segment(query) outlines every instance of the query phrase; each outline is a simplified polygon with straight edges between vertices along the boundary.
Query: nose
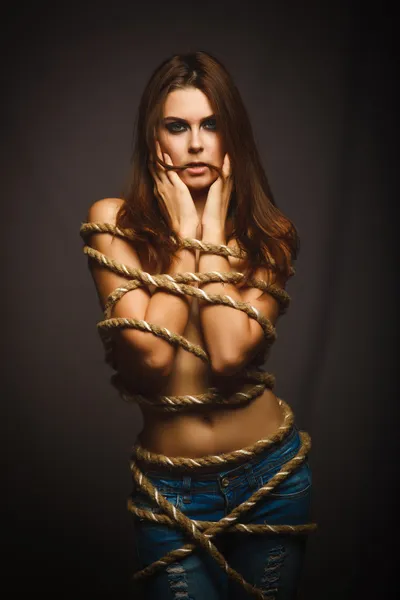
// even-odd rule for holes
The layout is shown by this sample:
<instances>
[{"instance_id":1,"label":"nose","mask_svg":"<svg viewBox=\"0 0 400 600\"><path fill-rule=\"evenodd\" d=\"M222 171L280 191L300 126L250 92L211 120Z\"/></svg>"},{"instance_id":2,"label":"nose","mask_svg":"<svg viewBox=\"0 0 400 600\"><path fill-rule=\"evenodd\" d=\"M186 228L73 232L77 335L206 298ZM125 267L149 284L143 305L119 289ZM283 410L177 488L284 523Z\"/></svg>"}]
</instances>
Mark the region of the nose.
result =
<instances>
[{"instance_id":1,"label":"nose","mask_svg":"<svg viewBox=\"0 0 400 600\"><path fill-rule=\"evenodd\" d=\"M189 152L193 153L197 153L203 150L203 144L202 144L200 132L195 128L193 128L192 131L189 141Z\"/></svg>"}]
</instances>

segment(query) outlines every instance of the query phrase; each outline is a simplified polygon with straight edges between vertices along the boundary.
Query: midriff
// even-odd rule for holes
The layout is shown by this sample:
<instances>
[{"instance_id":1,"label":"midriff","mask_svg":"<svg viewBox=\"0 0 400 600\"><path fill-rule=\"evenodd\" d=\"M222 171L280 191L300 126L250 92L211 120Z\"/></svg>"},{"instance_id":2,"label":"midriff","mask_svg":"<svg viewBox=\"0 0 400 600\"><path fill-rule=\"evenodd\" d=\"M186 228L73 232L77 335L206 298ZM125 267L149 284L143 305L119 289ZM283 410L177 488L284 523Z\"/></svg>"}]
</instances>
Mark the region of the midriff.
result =
<instances>
[{"instance_id":1,"label":"midriff","mask_svg":"<svg viewBox=\"0 0 400 600\"><path fill-rule=\"evenodd\" d=\"M205 407L190 414L180 413L156 414L152 411L141 407L144 421L143 427L138 437L140 444L149 451L172 457L176 456L193 458L230 452L253 444L257 441L269 436L277 431L283 420L283 413L275 395L271 390L266 389L263 394L243 407L232 406L228 408ZM240 391L244 391L250 386L241 386Z\"/></svg>"}]
</instances>

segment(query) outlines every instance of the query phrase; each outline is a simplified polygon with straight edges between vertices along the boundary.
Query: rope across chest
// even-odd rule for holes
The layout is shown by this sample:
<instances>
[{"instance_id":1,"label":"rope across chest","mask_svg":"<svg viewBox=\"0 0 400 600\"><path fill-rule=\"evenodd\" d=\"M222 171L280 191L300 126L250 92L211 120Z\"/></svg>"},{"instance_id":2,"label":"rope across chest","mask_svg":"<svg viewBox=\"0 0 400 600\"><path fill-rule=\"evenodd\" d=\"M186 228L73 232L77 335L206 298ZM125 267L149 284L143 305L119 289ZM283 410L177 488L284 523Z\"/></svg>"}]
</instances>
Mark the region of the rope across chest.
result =
<instances>
[{"instance_id":1,"label":"rope across chest","mask_svg":"<svg viewBox=\"0 0 400 600\"><path fill-rule=\"evenodd\" d=\"M187 295L199 298L209 303L229 306L246 313L251 319L255 319L261 325L266 341L267 351L276 339L276 331L271 322L254 307L247 303L235 300L228 295L208 294L197 285L202 283L219 282L234 284L240 283L244 277L243 273L235 272L184 273L173 276L167 274L152 275L139 269L133 269L110 258L85 244L83 251L92 260L127 279L127 284L114 290L107 298L104 309L104 319L97 324L98 331L104 346L106 362L115 369L112 335L111 330L117 328L134 328L162 338L174 346L178 346L191 353L206 364L210 364L209 354L199 345L192 343L184 337L157 325L143 320L122 317L114 318L110 316L114 305L128 292L137 288L152 285L174 294ZM194 404L219 403L225 404L227 399L214 388L210 388L206 394L177 396L161 396L151 400L151 407L163 411L177 411ZM247 402L262 394L266 387L273 389L275 379L273 375L257 369L248 368L236 376L256 384L246 393L231 397L229 403L234 404ZM122 229L107 223L83 223L80 232L84 241L93 233L112 233L128 239L134 239L130 230ZM181 247L192 248L201 251L242 258L243 253L235 249L203 242L193 239L183 239ZM281 315L285 312L291 299L286 291L272 284L268 284L260 279L253 278L248 284L270 294L278 301ZM136 394L126 389L117 371L111 378L111 382L124 400L146 404L150 401L141 394Z\"/></svg>"}]
</instances>

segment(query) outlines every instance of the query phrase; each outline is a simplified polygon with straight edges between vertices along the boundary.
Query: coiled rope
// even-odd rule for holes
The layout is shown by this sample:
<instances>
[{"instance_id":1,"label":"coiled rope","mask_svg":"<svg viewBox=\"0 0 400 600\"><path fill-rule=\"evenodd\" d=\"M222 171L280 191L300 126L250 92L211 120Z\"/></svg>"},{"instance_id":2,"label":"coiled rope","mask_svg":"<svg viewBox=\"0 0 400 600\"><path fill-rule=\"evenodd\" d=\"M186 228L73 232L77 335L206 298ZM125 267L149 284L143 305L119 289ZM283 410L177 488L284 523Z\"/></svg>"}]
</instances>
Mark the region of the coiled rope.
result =
<instances>
[{"instance_id":1,"label":"coiled rope","mask_svg":"<svg viewBox=\"0 0 400 600\"><path fill-rule=\"evenodd\" d=\"M294 418L291 409L283 400L277 398L284 413L284 422L277 432L269 438L260 440L251 446L220 455L195 458L169 457L149 452L138 443L134 445L130 465L134 482L166 514L158 514L136 507L130 498L127 508L139 518L162 523L168 526L177 526L194 541L169 553L149 566L135 573L134 580L140 580L152 575L173 562L183 559L200 546L210 554L227 574L254 597L263 600L268 600L262 591L249 583L236 571L230 567L212 541L215 536L223 532L233 531L258 534L263 533L283 533L304 534L316 529L314 523L293 526L289 525L252 525L238 522L240 517L268 494L304 461L311 446L310 436L305 432L300 432L301 445L297 455L286 463L278 473L247 500L218 522L211 522L191 520L164 498L141 471L139 464L159 466L170 469L199 470L210 465L223 465L248 460L270 446L283 440L293 426ZM139 269L133 269L110 258L86 244L82 250L91 259L128 280L124 286L116 288L106 299L104 310L104 319L97 324L99 334L104 346L106 362L116 370L111 330L115 328L131 328L150 332L176 346L180 346L206 363L210 363L209 355L202 347L191 343L186 338L147 321L130 318L111 318L112 307L129 291L151 284L172 293L197 297L210 303L230 306L245 313L261 325L267 344L267 352L276 338L276 331L271 322L248 303L237 301L228 295L208 294L190 283L219 282L237 284L244 278L243 274L236 272L183 273L174 275L151 275ZM126 389L117 371L111 378L111 382L124 400L150 405L157 410L175 412L199 404L244 404L261 395L266 387L273 389L275 382L274 375L255 369L247 368L235 377L256 383L248 392L238 392L229 400L215 388L210 388L205 394L177 396L157 396L150 399ZM80 234L85 242L94 233L110 233L129 240L135 240L133 230L120 228L110 223L91 223L81 223ZM224 256L245 257L244 253L238 248L212 244L185 237L179 247L195 249ZM278 301L280 314L285 313L291 299L286 291L277 286L252 277L247 284L270 294ZM296 273L292 267L290 275Z\"/></svg>"}]
</instances>

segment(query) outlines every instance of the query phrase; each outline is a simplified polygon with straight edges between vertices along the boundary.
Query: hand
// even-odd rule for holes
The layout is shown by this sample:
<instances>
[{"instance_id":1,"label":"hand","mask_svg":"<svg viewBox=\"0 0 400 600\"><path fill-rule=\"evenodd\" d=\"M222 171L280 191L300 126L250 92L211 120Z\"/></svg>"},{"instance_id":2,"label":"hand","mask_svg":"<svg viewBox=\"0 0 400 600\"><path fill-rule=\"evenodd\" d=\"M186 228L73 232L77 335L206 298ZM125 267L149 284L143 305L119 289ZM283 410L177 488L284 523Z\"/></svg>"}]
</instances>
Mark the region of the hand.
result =
<instances>
[{"instance_id":1,"label":"hand","mask_svg":"<svg viewBox=\"0 0 400 600\"><path fill-rule=\"evenodd\" d=\"M229 156L226 152L222 167L222 177L219 176L217 180L210 186L202 217L202 225L207 227L212 226L216 226L224 229L233 185L231 165Z\"/></svg>"},{"instance_id":2,"label":"hand","mask_svg":"<svg viewBox=\"0 0 400 600\"><path fill-rule=\"evenodd\" d=\"M189 190L186 185L175 171L166 169L156 161L155 166L150 162L148 166L154 181L154 186L153 191L156 196L164 206L170 216L173 229L178 232L190 228L197 228L199 221L196 208ZM168 153L163 153L157 139L156 146L157 156L167 164L174 165Z\"/></svg>"}]
</instances>

